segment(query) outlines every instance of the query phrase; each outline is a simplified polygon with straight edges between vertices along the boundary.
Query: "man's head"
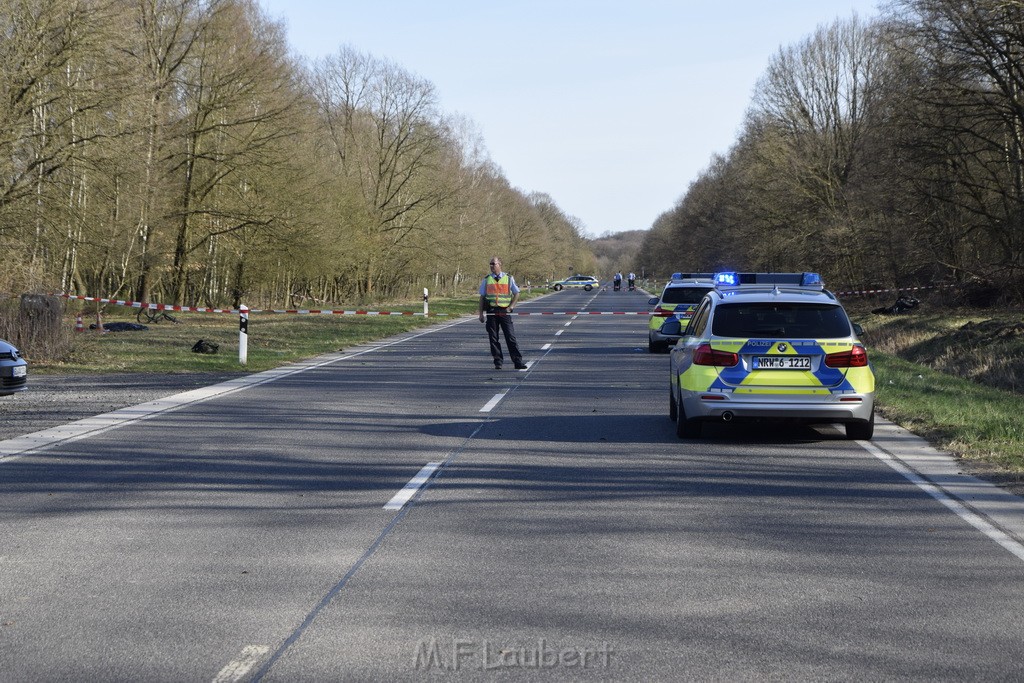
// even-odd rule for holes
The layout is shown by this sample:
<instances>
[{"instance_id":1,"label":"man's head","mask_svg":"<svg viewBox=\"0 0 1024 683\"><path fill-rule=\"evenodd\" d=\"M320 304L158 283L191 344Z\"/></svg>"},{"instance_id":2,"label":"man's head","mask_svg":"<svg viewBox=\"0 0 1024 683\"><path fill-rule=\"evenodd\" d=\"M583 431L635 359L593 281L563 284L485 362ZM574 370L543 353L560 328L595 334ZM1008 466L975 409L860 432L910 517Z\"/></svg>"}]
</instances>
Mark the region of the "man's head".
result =
<instances>
[{"instance_id":1,"label":"man's head","mask_svg":"<svg viewBox=\"0 0 1024 683\"><path fill-rule=\"evenodd\" d=\"M497 274L501 272L501 260L497 257L492 257L489 262L491 273Z\"/></svg>"}]
</instances>

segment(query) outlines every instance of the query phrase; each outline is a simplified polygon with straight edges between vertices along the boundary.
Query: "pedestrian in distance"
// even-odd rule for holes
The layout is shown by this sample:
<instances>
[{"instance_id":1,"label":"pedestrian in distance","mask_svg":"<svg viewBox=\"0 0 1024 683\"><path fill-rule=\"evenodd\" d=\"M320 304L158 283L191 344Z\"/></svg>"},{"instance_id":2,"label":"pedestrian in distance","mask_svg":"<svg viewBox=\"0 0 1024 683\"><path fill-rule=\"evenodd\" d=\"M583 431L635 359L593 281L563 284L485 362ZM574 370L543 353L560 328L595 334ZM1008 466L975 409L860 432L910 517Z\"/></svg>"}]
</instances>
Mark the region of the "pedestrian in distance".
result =
<instances>
[{"instance_id":1,"label":"pedestrian in distance","mask_svg":"<svg viewBox=\"0 0 1024 683\"><path fill-rule=\"evenodd\" d=\"M482 281L479 290L479 298L478 315L481 322L485 323L495 369L501 369L504 359L498 331L504 334L505 340L509 355L516 369L523 370L527 369L517 342L511 315L518 300L520 290L511 274L502 272L501 260L497 257L492 257L489 262L490 272Z\"/></svg>"}]
</instances>

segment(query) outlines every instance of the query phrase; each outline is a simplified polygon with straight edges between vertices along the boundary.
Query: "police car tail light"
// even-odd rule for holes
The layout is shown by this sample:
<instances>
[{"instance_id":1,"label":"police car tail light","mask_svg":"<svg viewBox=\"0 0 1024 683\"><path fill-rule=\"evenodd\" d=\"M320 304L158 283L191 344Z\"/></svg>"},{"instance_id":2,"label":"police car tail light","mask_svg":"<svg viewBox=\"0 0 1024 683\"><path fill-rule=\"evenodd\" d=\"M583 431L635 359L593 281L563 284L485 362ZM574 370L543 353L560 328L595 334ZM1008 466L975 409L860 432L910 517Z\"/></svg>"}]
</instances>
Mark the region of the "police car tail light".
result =
<instances>
[{"instance_id":1,"label":"police car tail light","mask_svg":"<svg viewBox=\"0 0 1024 683\"><path fill-rule=\"evenodd\" d=\"M732 367L738 364L739 360L738 354L730 352L726 352L713 349L710 345L705 343L697 347L694 352L693 361L695 365L727 367Z\"/></svg>"},{"instance_id":2,"label":"police car tail light","mask_svg":"<svg viewBox=\"0 0 1024 683\"><path fill-rule=\"evenodd\" d=\"M826 366L831 368L866 367L868 364L867 353L863 346L856 345L848 351L826 354L825 361Z\"/></svg>"},{"instance_id":3,"label":"police car tail light","mask_svg":"<svg viewBox=\"0 0 1024 683\"><path fill-rule=\"evenodd\" d=\"M674 311L664 309L659 306L654 309L653 316L664 317L669 317L673 315Z\"/></svg>"}]
</instances>

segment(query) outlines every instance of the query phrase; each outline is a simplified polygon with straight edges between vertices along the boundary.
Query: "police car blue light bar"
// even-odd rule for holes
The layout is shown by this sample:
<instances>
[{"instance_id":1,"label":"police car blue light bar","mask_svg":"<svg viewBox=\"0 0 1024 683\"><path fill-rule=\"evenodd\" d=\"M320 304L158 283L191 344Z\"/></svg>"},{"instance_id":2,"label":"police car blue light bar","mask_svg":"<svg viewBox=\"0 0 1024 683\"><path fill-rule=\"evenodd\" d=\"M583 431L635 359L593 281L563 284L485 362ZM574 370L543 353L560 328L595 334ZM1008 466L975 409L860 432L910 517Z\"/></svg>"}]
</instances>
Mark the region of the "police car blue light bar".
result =
<instances>
[{"instance_id":1,"label":"police car blue light bar","mask_svg":"<svg viewBox=\"0 0 1024 683\"><path fill-rule=\"evenodd\" d=\"M824 285L820 274L814 272L792 273L741 273L729 271L715 273L713 280L715 286L721 288L738 287L742 285L781 286L793 286L823 289Z\"/></svg>"},{"instance_id":2,"label":"police car blue light bar","mask_svg":"<svg viewBox=\"0 0 1024 683\"><path fill-rule=\"evenodd\" d=\"M811 272L804 272L802 279L801 286L819 286L823 287L823 281L819 273Z\"/></svg>"},{"instance_id":3,"label":"police car blue light bar","mask_svg":"<svg viewBox=\"0 0 1024 683\"><path fill-rule=\"evenodd\" d=\"M721 272L714 275L714 284L717 286L737 286L740 282L739 273L733 272Z\"/></svg>"},{"instance_id":4,"label":"police car blue light bar","mask_svg":"<svg viewBox=\"0 0 1024 683\"><path fill-rule=\"evenodd\" d=\"M671 275L670 280L696 279L712 279L714 275L713 273L688 273L676 272Z\"/></svg>"}]
</instances>

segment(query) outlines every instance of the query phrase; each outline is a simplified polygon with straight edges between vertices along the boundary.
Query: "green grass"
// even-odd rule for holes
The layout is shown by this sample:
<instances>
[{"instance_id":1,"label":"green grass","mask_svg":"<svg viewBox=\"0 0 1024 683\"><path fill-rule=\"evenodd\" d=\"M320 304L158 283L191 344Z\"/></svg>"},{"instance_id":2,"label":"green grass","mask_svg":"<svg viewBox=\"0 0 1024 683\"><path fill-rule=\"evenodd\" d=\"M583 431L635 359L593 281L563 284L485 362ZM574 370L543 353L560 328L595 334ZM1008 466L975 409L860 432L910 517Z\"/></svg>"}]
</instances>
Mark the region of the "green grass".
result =
<instances>
[{"instance_id":1,"label":"green grass","mask_svg":"<svg viewBox=\"0 0 1024 683\"><path fill-rule=\"evenodd\" d=\"M156 373L219 372L239 371L256 372L326 353L332 352L476 312L476 297L431 301L429 318L422 317L422 304L383 306L373 310L409 311L421 314L406 316L251 314L248 324L247 363L244 367L238 362L239 318L238 314L174 313L178 323L164 322L147 325L148 330L100 333L89 329L73 337L70 357L59 362L34 362L33 373L69 373L151 372ZM111 308L102 322L135 322L136 308ZM200 338L220 345L217 354L195 354L190 349ZM94 315L85 317L85 325L95 321Z\"/></svg>"},{"instance_id":2,"label":"green grass","mask_svg":"<svg viewBox=\"0 0 1024 683\"><path fill-rule=\"evenodd\" d=\"M1024 336L1020 309L956 309L938 300L923 303L921 309L911 314L892 316L870 314L869 310L877 303L857 302L848 308L853 319L865 327L863 338L876 369L877 400L881 414L938 446L972 461L1024 476L1024 398L1021 393L1024 382Z\"/></svg>"}]
</instances>

